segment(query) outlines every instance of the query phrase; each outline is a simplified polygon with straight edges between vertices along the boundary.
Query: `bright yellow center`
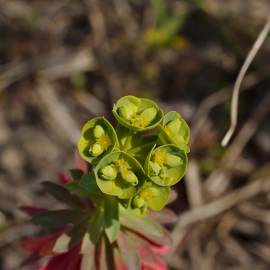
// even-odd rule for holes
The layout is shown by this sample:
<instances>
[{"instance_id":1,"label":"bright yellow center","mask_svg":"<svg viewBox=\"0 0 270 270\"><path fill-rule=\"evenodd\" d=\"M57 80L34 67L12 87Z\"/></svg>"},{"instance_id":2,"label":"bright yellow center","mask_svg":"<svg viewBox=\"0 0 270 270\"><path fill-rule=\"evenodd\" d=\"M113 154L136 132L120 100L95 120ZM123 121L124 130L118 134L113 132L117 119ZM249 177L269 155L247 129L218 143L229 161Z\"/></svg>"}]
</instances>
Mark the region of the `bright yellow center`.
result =
<instances>
[{"instance_id":1,"label":"bright yellow center","mask_svg":"<svg viewBox=\"0 0 270 270\"><path fill-rule=\"evenodd\" d=\"M120 170L122 175L124 178L128 175L129 171L131 168L128 162L123 159L119 159L121 160L118 160L117 164L119 169Z\"/></svg>"},{"instance_id":2,"label":"bright yellow center","mask_svg":"<svg viewBox=\"0 0 270 270\"><path fill-rule=\"evenodd\" d=\"M162 167L165 162L167 153L163 151L157 151L155 155L154 156L154 162L160 165L160 167L161 165Z\"/></svg>"},{"instance_id":3,"label":"bright yellow center","mask_svg":"<svg viewBox=\"0 0 270 270\"><path fill-rule=\"evenodd\" d=\"M149 120L144 116L139 115L135 114L134 114L131 119L131 123L133 126L140 127L144 127L148 125L149 124Z\"/></svg>"},{"instance_id":4,"label":"bright yellow center","mask_svg":"<svg viewBox=\"0 0 270 270\"><path fill-rule=\"evenodd\" d=\"M153 195L153 194L152 190L148 188L149 189L144 189L140 194L141 197L147 201L150 201L152 199Z\"/></svg>"},{"instance_id":5,"label":"bright yellow center","mask_svg":"<svg viewBox=\"0 0 270 270\"><path fill-rule=\"evenodd\" d=\"M108 135L106 134L103 135L99 138L97 139L97 143L101 145L103 149L107 150L110 145L111 145L111 141Z\"/></svg>"}]
</instances>

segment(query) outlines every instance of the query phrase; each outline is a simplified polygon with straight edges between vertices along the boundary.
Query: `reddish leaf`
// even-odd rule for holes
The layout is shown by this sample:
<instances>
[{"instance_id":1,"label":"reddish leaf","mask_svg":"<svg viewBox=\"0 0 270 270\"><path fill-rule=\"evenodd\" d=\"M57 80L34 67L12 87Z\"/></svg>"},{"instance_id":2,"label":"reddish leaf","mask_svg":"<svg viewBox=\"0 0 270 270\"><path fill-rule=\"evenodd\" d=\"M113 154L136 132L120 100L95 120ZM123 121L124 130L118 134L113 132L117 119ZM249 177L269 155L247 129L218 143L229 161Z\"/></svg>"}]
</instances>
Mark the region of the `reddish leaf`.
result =
<instances>
[{"instance_id":1,"label":"reddish leaf","mask_svg":"<svg viewBox=\"0 0 270 270\"><path fill-rule=\"evenodd\" d=\"M149 241L158 245L166 245L170 246L171 244L171 240L169 232L163 227L159 224L147 217L139 218L133 215L126 211L122 211L120 216L121 224L129 230L135 233L141 237Z\"/></svg>"},{"instance_id":2,"label":"reddish leaf","mask_svg":"<svg viewBox=\"0 0 270 270\"><path fill-rule=\"evenodd\" d=\"M21 243L23 249L39 254L41 256L49 256L54 254L53 249L55 243L57 239L63 232L63 229L62 231L52 234L45 236L32 237L27 239L22 240Z\"/></svg>"},{"instance_id":3,"label":"reddish leaf","mask_svg":"<svg viewBox=\"0 0 270 270\"><path fill-rule=\"evenodd\" d=\"M19 208L21 209L20 210L24 212L30 216L31 216L42 213L43 212L48 211L47 209L43 208L39 208L31 206L23 206Z\"/></svg>"},{"instance_id":4,"label":"reddish leaf","mask_svg":"<svg viewBox=\"0 0 270 270\"><path fill-rule=\"evenodd\" d=\"M27 265L32 264L33 264L38 261L41 257L41 256L34 252L35 253L33 253L29 256L22 262L20 264L20 268L21 268Z\"/></svg>"},{"instance_id":5,"label":"reddish leaf","mask_svg":"<svg viewBox=\"0 0 270 270\"><path fill-rule=\"evenodd\" d=\"M71 180L69 176L65 173L61 172L58 172L57 175L58 179L61 185L62 183L63 185L69 183Z\"/></svg>"},{"instance_id":6,"label":"reddish leaf","mask_svg":"<svg viewBox=\"0 0 270 270\"><path fill-rule=\"evenodd\" d=\"M79 270L80 268L81 260L81 256L79 253L80 248L81 247L77 246L76 247L69 251L60 255L54 257L45 265L38 270Z\"/></svg>"},{"instance_id":7,"label":"reddish leaf","mask_svg":"<svg viewBox=\"0 0 270 270\"><path fill-rule=\"evenodd\" d=\"M127 269L132 270L140 270L141 266L140 257L139 257L137 252L136 247L133 242L128 239L126 234L121 231L122 232L119 232L117 240L117 244L121 253L124 264L127 266Z\"/></svg>"},{"instance_id":8,"label":"reddish leaf","mask_svg":"<svg viewBox=\"0 0 270 270\"><path fill-rule=\"evenodd\" d=\"M169 253L171 248L169 247L171 246L165 245L156 245L152 243L151 245L151 249L157 254L164 255Z\"/></svg>"},{"instance_id":9,"label":"reddish leaf","mask_svg":"<svg viewBox=\"0 0 270 270\"><path fill-rule=\"evenodd\" d=\"M109 249L112 248L108 242L103 235L103 236L98 243L97 251L96 256L96 260L97 270L114 270L114 265Z\"/></svg>"},{"instance_id":10,"label":"reddish leaf","mask_svg":"<svg viewBox=\"0 0 270 270\"><path fill-rule=\"evenodd\" d=\"M115 248L114 249L114 256L115 268L118 270L129 270L125 264L122 257L121 256L120 251L119 253L119 249Z\"/></svg>"},{"instance_id":11,"label":"reddish leaf","mask_svg":"<svg viewBox=\"0 0 270 270\"><path fill-rule=\"evenodd\" d=\"M86 233L83 238L80 249L80 253L82 254L82 258L80 270L96 270L95 251L95 247L91 241L88 233Z\"/></svg>"},{"instance_id":12,"label":"reddish leaf","mask_svg":"<svg viewBox=\"0 0 270 270\"><path fill-rule=\"evenodd\" d=\"M86 205L85 204L81 199L74 195L70 193L71 192L62 186L51 182L46 181L48 182L43 182L42 184L47 192L57 200L64 203L69 206L73 208L78 209L85 208Z\"/></svg>"},{"instance_id":13,"label":"reddish leaf","mask_svg":"<svg viewBox=\"0 0 270 270\"><path fill-rule=\"evenodd\" d=\"M166 270L168 269L164 261L159 257L157 257L157 263L153 266L147 264L143 264L141 270Z\"/></svg>"}]
</instances>

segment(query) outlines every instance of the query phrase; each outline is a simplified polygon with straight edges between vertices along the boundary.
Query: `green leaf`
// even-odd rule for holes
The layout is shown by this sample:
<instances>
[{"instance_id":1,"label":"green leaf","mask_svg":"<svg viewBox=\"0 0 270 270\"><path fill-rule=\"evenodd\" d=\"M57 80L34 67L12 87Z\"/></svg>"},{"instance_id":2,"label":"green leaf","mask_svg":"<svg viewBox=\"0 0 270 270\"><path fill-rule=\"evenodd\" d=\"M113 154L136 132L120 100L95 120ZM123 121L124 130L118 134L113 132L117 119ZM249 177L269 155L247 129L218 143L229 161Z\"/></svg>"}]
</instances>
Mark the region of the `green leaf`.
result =
<instances>
[{"instance_id":1,"label":"green leaf","mask_svg":"<svg viewBox=\"0 0 270 270\"><path fill-rule=\"evenodd\" d=\"M158 27L163 25L166 20L167 16L167 10L166 1L164 0L151 0L151 3L153 7L155 13L156 21Z\"/></svg>"},{"instance_id":2,"label":"green leaf","mask_svg":"<svg viewBox=\"0 0 270 270\"><path fill-rule=\"evenodd\" d=\"M39 225L54 227L57 227L62 226L68 224L75 224L79 223L85 218L86 214L87 213L80 212L73 210L68 209L64 209L62 210L53 210L44 212L34 215L32 219L32 223Z\"/></svg>"},{"instance_id":3,"label":"green leaf","mask_svg":"<svg viewBox=\"0 0 270 270\"><path fill-rule=\"evenodd\" d=\"M90 193L81 187L79 183L77 182L72 182L65 185L66 189L67 189L72 193L80 197L85 198L89 198L91 197L91 193Z\"/></svg>"},{"instance_id":4,"label":"green leaf","mask_svg":"<svg viewBox=\"0 0 270 270\"><path fill-rule=\"evenodd\" d=\"M80 223L73 226L71 230L67 233L70 238L69 247L69 249L73 248L76 245L82 240L84 235L86 234L89 224L89 215L87 218Z\"/></svg>"},{"instance_id":5,"label":"green leaf","mask_svg":"<svg viewBox=\"0 0 270 270\"><path fill-rule=\"evenodd\" d=\"M136 132L141 131L149 130L154 128L161 122L163 118L163 114L162 110L158 107L156 103L149 99L142 98L138 98L134 96L124 96L117 101L113 108L113 113L118 122L123 126L127 128ZM124 116L121 110L123 108L127 111ZM149 109L155 111L154 115Z\"/></svg>"},{"instance_id":6,"label":"green leaf","mask_svg":"<svg viewBox=\"0 0 270 270\"><path fill-rule=\"evenodd\" d=\"M69 169L72 179L72 180L77 181L79 181L82 177L84 174L84 172L82 170L78 169L71 169L70 171Z\"/></svg>"},{"instance_id":7,"label":"green leaf","mask_svg":"<svg viewBox=\"0 0 270 270\"><path fill-rule=\"evenodd\" d=\"M47 192L51 195L57 200L64 203L69 206L76 209L78 208L80 209L85 206L81 200L75 196L70 193L65 187L66 186L61 186L57 184L50 182L43 182L42 184Z\"/></svg>"},{"instance_id":8,"label":"green leaf","mask_svg":"<svg viewBox=\"0 0 270 270\"><path fill-rule=\"evenodd\" d=\"M174 15L176 16L171 16L168 18L167 19L160 28L163 31L167 34L168 38L169 39L170 39L177 35L177 34L183 25L183 22L184 24L186 18L185 13L181 13L183 14Z\"/></svg>"},{"instance_id":9,"label":"green leaf","mask_svg":"<svg viewBox=\"0 0 270 270\"><path fill-rule=\"evenodd\" d=\"M90 172L92 173L84 174L85 175L81 178L80 182L80 186L88 192L88 193L93 195L94 196L102 196L102 195L101 191L97 185L94 172Z\"/></svg>"},{"instance_id":10,"label":"green leaf","mask_svg":"<svg viewBox=\"0 0 270 270\"><path fill-rule=\"evenodd\" d=\"M132 148L132 142L137 135L134 131L131 130L120 124L117 127L116 131L119 142L119 149L125 151Z\"/></svg>"},{"instance_id":11,"label":"green leaf","mask_svg":"<svg viewBox=\"0 0 270 270\"><path fill-rule=\"evenodd\" d=\"M157 142L158 141L158 137L155 135L146 136L141 133L137 133L134 137L133 135L132 146L133 147L129 150L127 152L134 157L143 165L145 162L145 156L146 158L149 152Z\"/></svg>"},{"instance_id":12,"label":"green leaf","mask_svg":"<svg viewBox=\"0 0 270 270\"><path fill-rule=\"evenodd\" d=\"M77 146L80 154L84 160L85 160L91 164L95 164L99 160L107 154L114 150L115 147L118 147L118 141L116 133L113 127L108 120L107 120L103 117L97 117L93 119L92 119L86 123L83 127L80 139ZM91 155L90 150L91 147L97 143L99 143L98 139L95 138L94 133L94 129L96 126L100 126L104 129L105 133L105 137L101 138L100 139L100 145L106 145L106 148L104 148L102 153L96 156Z\"/></svg>"},{"instance_id":13,"label":"green leaf","mask_svg":"<svg viewBox=\"0 0 270 270\"><path fill-rule=\"evenodd\" d=\"M119 216L119 206L118 202L115 197L110 196L106 196L105 198L104 205L104 222L105 232L111 244L112 243L117 239L117 237L120 229Z\"/></svg>"},{"instance_id":14,"label":"green leaf","mask_svg":"<svg viewBox=\"0 0 270 270\"><path fill-rule=\"evenodd\" d=\"M142 167L136 159L124 152L120 151L115 151L105 156L97 165L94 170L97 185L103 193L114 196L116 196L121 199L127 199L133 196L137 191L143 184L145 180L146 176L145 175ZM101 178L101 170L108 165L113 165L118 167L119 172L114 180L106 180ZM130 168L131 172L134 174L138 181L138 184L132 184L126 181L123 177L120 171L122 166L121 164L127 164Z\"/></svg>"},{"instance_id":15,"label":"green leaf","mask_svg":"<svg viewBox=\"0 0 270 270\"><path fill-rule=\"evenodd\" d=\"M96 183L95 177L93 173L88 173L83 175L79 181L74 181L65 185L65 188L69 190L71 193L75 194L80 197L85 198L91 199L94 203L98 201L102 198L102 194Z\"/></svg>"},{"instance_id":16,"label":"green leaf","mask_svg":"<svg viewBox=\"0 0 270 270\"><path fill-rule=\"evenodd\" d=\"M145 157L153 146L158 140L158 136L156 135L146 135L141 132L136 133L129 129L120 125L119 124L116 130L119 141L120 150L126 152L137 159L143 166L145 159Z\"/></svg>"},{"instance_id":17,"label":"green leaf","mask_svg":"<svg viewBox=\"0 0 270 270\"><path fill-rule=\"evenodd\" d=\"M90 238L94 245L96 245L98 242L103 232L104 228L104 211L103 207L98 208L92 217L89 225L88 230L90 237Z\"/></svg>"}]
</instances>

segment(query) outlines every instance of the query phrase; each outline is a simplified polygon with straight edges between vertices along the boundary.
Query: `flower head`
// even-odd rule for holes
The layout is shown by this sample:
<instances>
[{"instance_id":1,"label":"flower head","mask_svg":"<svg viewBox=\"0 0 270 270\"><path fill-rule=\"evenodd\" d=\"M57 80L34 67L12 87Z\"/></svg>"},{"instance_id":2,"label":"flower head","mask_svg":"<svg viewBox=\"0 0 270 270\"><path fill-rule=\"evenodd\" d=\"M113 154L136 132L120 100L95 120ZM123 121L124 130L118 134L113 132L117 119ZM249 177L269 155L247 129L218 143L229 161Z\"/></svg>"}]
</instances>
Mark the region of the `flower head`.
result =
<instances>
[{"instance_id":1,"label":"flower head","mask_svg":"<svg viewBox=\"0 0 270 270\"><path fill-rule=\"evenodd\" d=\"M167 113L164 117L163 125L159 125L159 136L162 143L167 144L174 144L179 147L183 150L188 153L189 149L188 144L190 135L190 131L189 127L183 118L177 112L173 111Z\"/></svg>"},{"instance_id":2,"label":"flower head","mask_svg":"<svg viewBox=\"0 0 270 270\"><path fill-rule=\"evenodd\" d=\"M118 102L114 105L113 112L116 118L120 124L132 130L141 131L151 129L158 125L161 122L163 115L162 111L159 108L154 102L148 99L143 98L139 98L132 96L126 96L118 100Z\"/></svg>"},{"instance_id":3,"label":"flower head","mask_svg":"<svg viewBox=\"0 0 270 270\"><path fill-rule=\"evenodd\" d=\"M145 165L145 169L151 181L158 185L163 186L171 186L177 183L184 175L186 170L187 164L187 158L186 153L175 145L164 145L152 150L149 154L148 158Z\"/></svg>"},{"instance_id":4,"label":"flower head","mask_svg":"<svg viewBox=\"0 0 270 270\"><path fill-rule=\"evenodd\" d=\"M146 177L142 168L138 161L127 153L120 151L115 151L105 156L97 165L95 169L96 182L101 191L106 194L116 196L121 199L128 199L133 196L142 185Z\"/></svg>"},{"instance_id":5,"label":"flower head","mask_svg":"<svg viewBox=\"0 0 270 270\"><path fill-rule=\"evenodd\" d=\"M108 153L112 151L118 144L117 136L114 129L111 125L105 118L101 117L97 117L87 122L83 127L81 137L78 143L78 148L81 155L85 160L91 164L94 162L99 160L103 156Z\"/></svg>"}]
</instances>

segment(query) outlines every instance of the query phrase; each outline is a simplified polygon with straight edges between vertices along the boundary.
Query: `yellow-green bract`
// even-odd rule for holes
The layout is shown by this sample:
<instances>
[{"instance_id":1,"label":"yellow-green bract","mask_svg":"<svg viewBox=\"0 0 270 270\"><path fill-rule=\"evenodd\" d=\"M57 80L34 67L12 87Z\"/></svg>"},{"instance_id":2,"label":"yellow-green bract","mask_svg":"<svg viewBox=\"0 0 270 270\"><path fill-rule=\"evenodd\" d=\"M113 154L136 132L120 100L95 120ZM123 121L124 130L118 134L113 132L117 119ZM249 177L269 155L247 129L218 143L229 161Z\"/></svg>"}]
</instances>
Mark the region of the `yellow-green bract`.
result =
<instances>
[{"instance_id":1,"label":"yellow-green bract","mask_svg":"<svg viewBox=\"0 0 270 270\"><path fill-rule=\"evenodd\" d=\"M137 160L128 154L122 151L116 151L108 154L100 160L94 170L97 184L101 191L106 194L116 196L121 199L128 199L135 195L138 190L142 187L146 178L145 174L143 169ZM104 170L106 175L106 173L107 168L112 168L113 173L109 172L112 170L108 169L108 175L112 177L105 177Z\"/></svg>"},{"instance_id":2,"label":"yellow-green bract","mask_svg":"<svg viewBox=\"0 0 270 270\"><path fill-rule=\"evenodd\" d=\"M162 110L158 107L156 103L148 99L144 98L139 98L132 96L127 96L120 98L114 106L113 113L119 123L124 126L134 131L143 131L147 130L152 129L158 125L162 121L163 115Z\"/></svg>"},{"instance_id":3,"label":"yellow-green bract","mask_svg":"<svg viewBox=\"0 0 270 270\"><path fill-rule=\"evenodd\" d=\"M169 143L168 145L163 145L152 149L149 154L145 163L145 171L151 181L158 185L163 186L170 186L174 185L182 179L186 171L187 163L187 156L185 152L178 147Z\"/></svg>"},{"instance_id":4,"label":"yellow-green bract","mask_svg":"<svg viewBox=\"0 0 270 270\"><path fill-rule=\"evenodd\" d=\"M116 133L113 127L108 120L103 117L98 117L89 121L84 125L82 130L80 139L78 143L78 149L83 159L91 164L95 163L104 156L114 150L118 145L118 141Z\"/></svg>"},{"instance_id":5,"label":"yellow-green bract","mask_svg":"<svg viewBox=\"0 0 270 270\"><path fill-rule=\"evenodd\" d=\"M174 111L172 111L167 113L164 117L163 124L158 126L158 134L160 139L163 144L174 144L185 151L187 154L190 150L188 144L190 136L190 131L189 127L184 119L180 116L178 112Z\"/></svg>"},{"instance_id":6,"label":"yellow-green bract","mask_svg":"<svg viewBox=\"0 0 270 270\"><path fill-rule=\"evenodd\" d=\"M162 209L167 203L169 198L170 191L170 187L165 187L159 186L152 182L147 181L144 185L133 199L131 203L131 208L136 209L137 209L141 212L138 214L145 214L145 211L147 207L149 207L153 210L158 211Z\"/></svg>"}]
</instances>

